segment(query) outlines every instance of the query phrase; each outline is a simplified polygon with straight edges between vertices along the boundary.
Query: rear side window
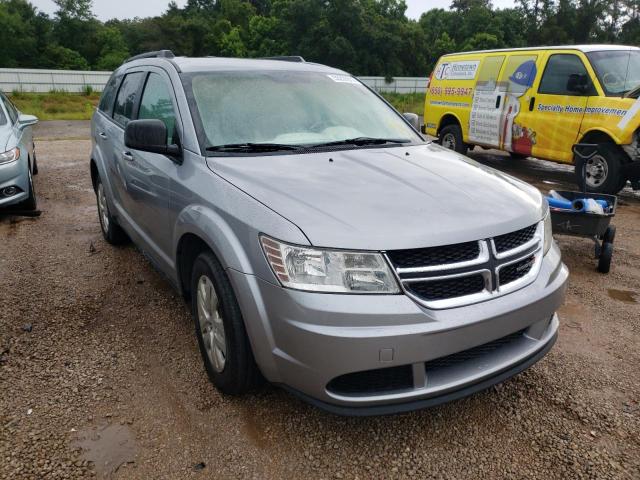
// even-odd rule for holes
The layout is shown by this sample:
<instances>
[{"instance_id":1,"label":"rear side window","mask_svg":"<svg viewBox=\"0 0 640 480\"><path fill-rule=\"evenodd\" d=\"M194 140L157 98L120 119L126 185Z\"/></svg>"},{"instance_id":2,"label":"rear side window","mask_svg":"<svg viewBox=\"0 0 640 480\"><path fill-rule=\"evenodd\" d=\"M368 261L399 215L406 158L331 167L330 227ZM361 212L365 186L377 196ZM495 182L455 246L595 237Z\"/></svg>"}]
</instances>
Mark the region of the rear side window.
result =
<instances>
[{"instance_id":1,"label":"rear side window","mask_svg":"<svg viewBox=\"0 0 640 480\"><path fill-rule=\"evenodd\" d=\"M0 125L4 125L7 123L7 119L5 113L4 114L4 109L0 107Z\"/></svg>"},{"instance_id":2,"label":"rear side window","mask_svg":"<svg viewBox=\"0 0 640 480\"><path fill-rule=\"evenodd\" d=\"M150 73L145 88L141 101L138 119L158 119L163 121L167 127L168 135L168 144L173 144L174 140L176 119L172 101L172 95L167 84L159 74L154 73Z\"/></svg>"},{"instance_id":3,"label":"rear side window","mask_svg":"<svg viewBox=\"0 0 640 480\"><path fill-rule=\"evenodd\" d=\"M113 75L108 82L103 91L100 101L98 109L103 112L109 116L111 116L112 112L118 84L122 77L121 74L117 76Z\"/></svg>"},{"instance_id":4,"label":"rear side window","mask_svg":"<svg viewBox=\"0 0 640 480\"><path fill-rule=\"evenodd\" d=\"M578 56L571 54L553 54L548 61L538 91L542 94L567 95L585 95L592 86L589 75L582 61ZM575 88L576 84L584 85L585 93L578 93Z\"/></svg>"},{"instance_id":5,"label":"rear side window","mask_svg":"<svg viewBox=\"0 0 640 480\"><path fill-rule=\"evenodd\" d=\"M137 102L141 84L146 74L145 72L135 72L125 76L118 92L113 111L113 120L124 127L133 117L135 113L134 112Z\"/></svg>"}]
</instances>

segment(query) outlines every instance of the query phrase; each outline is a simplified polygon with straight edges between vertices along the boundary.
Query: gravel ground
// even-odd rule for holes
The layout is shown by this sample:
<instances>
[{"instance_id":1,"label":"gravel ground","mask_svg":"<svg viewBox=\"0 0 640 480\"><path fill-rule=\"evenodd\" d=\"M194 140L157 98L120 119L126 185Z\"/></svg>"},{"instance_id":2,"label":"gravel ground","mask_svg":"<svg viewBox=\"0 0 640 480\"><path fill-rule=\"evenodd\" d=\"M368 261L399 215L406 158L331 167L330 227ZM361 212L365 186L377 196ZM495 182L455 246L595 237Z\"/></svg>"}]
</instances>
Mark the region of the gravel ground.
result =
<instances>
[{"instance_id":1,"label":"gravel ground","mask_svg":"<svg viewBox=\"0 0 640 480\"><path fill-rule=\"evenodd\" d=\"M589 240L558 237L571 276L567 303L561 310L560 339L548 356L530 370L493 389L444 406L391 417L343 418L324 413L271 386L241 398L222 397L208 382L200 360L187 306L134 247L113 248L102 241L88 171L88 122L44 122L37 128L40 175L35 178L43 215L35 219L0 216L0 474L0 479L81 478L408 478L640 478L640 352L640 197L625 191L615 222L618 228L612 272L606 276L596 273ZM537 184L541 189L571 187L569 169L542 162L512 160L489 151L471 156Z\"/></svg>"}]
</instances>

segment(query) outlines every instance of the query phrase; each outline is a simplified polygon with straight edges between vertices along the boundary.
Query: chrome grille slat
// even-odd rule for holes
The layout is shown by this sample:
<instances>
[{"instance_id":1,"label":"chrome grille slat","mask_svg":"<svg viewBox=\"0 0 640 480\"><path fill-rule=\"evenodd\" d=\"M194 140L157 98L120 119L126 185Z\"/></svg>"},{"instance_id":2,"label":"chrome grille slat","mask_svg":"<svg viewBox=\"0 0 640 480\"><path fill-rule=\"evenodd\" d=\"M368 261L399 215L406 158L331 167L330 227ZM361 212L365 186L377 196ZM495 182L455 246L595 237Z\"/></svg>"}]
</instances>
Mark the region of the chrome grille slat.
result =
<instances>
[{"instance_id":1,"label":"chrome grille slat","mask_svg":"<svg viewBox=\"0 0 640 480\"><path fill-rule=\"evenodd\" d=\"M451 308L479 302L514 291L532 282L537 275L541 264L544 223L540 222L523 229L507 234L488 239L438 247L394 251L386 252L387 259L394 269L395 274L405 293L419 303L434 309ZM426 265L421 265L416 262L423 258ZM441 248L445 251L442 255L436 251ZM462 253L456 253L455 248L460 248ZM436 258L445 263L435 263ZM511 247L505 251L505 246Z\"/></svg>"}]
</instances>

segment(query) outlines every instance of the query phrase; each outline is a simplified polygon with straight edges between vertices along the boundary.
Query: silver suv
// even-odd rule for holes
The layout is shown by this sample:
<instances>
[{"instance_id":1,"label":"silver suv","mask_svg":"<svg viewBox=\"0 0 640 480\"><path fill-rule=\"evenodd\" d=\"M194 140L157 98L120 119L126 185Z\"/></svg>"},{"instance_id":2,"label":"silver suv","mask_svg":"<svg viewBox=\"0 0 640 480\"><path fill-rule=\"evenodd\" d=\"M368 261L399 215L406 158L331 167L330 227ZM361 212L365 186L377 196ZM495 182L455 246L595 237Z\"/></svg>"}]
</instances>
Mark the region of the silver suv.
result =
<instances>
[{"instance_id":1,"label":"silver suv","mask_svg":"<svg viewBox=\"0 0 640 480\"><path fill-rule=\"evenodd\" d=\"M92 121L91 177L96 192L100 222L106 241L116 244L131 239L191 304L197 338L209 379L224 393L239 394L251 388L261 376L334 413L364 415L406 411L455 399L490 386L526 369L546 354L556 339L558 320L555 311L563 301L568 272L552 239L547 204L536 188L424 140L416 130L414 114L402 115L350 74L296 58L257 59L179 58L165 50L131 58L112 75Z\"/></svg>"}]
</instances>

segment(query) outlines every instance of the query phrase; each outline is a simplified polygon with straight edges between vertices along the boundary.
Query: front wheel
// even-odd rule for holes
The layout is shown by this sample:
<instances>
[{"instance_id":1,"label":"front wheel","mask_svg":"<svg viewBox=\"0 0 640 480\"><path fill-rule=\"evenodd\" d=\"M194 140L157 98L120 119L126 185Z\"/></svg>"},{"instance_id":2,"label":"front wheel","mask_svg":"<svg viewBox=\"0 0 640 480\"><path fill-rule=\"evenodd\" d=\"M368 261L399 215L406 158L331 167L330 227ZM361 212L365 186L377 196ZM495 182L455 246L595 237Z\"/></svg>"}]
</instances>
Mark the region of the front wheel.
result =
<instances>
[{"instance_id":1,"label":"front wheel","mask_svg":"<svg viewBox=\"0 0 640 480\"><path fill-rule=\"evenodd\" d=\"M451 124L441 128L439 135L439 143L444 147L455 151L463 155L467 154L468 147L463 138L462 131L459 125L455 124Z\"/></svg>"},{"instance_id":2,"label":"front wheel","mask_svg":"<svg viewBox=\"0 0 640 480\"><path fill-rule=\"evenodd\" d=\"M626 179L622 172L622 166L624 158L624 154L616 145L604 144L599 146L597 153L587 160L576 156L575 161L575 174L578 185L582 188L584 183L588 192L615 195L626 185Z\"/></svg>"},{"instance_id":3,"label":"front wheel","mask_svg":"<svg viewBox=\"0 0 640 480\"><path fill-rule=\"evenodd\" d=\"M33 178L31 168L29 165L28 170L28 192L29 196L21 205L25 210L29 211L33 211L37 210L37 199L35 189L33 182Z\"/></svg>"},{"instance_id":4,"label":"front wheel","mask_svg":"<svg viewBox=\"0 0 640 480\"><path fill-rule=\"evenodd\" d=\"M104 186L99 176L96 182L96 196L99 220L103 236L107 242L113 245L120 245L128 242L129 240L127 235L117 222L115 218L110 213L108 205Z\"/></svg>"},{"instance_id":5,"label":"front wheel","mask_svg":"<svg viewBox=\"0 0 640 480\"><path fill-rule=\"evenodd\" d=\"M223 393L237 395L247 392L255 385L259 376L245 328L243 318L233 290L225 272L213 254L205 251L197 257L193 266L190 286L192 314L194 319L196 335L206 371L211 382Z\"/></svg>"}]
</instances>

